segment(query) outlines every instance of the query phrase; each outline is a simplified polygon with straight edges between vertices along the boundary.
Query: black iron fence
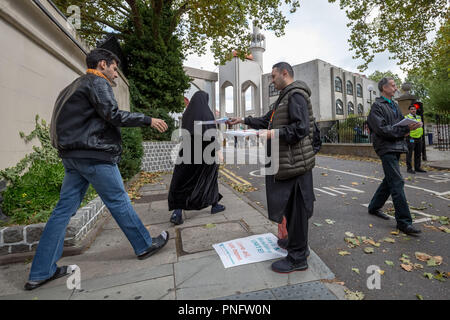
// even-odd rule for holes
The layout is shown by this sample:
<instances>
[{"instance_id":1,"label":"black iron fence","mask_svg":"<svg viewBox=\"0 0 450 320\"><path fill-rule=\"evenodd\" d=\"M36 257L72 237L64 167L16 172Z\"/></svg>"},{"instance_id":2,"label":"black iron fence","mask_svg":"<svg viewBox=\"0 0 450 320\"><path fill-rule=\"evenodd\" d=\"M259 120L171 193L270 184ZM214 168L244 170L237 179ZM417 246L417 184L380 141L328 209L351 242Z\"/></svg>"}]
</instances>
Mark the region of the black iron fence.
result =
<instances>
[{"instance_id":1,"label":"black iron fence","mask_svg":"<svg viewBox=\"0 0 450 320\"><path fill-rule=\"evenodd\" d=\"M321 132L322 142L327 143L370 143L372 142L370 133L367 122L367 116L354 116L346 119L340 120L322 122L319 124Z\"/></svg>"},{"instance_id":2,"label":"black iron fence","mask_svg":"<svg viewBox=\"0 0 450 320\"><path fill-rule=\"evenodd\" d=\"M436 126L437 132L437 139L436 143L437 147L438 150L445 151L450 150L450 112L446 111L448 112L443 112L436 114L435 119Z\"/></svg>"}]
</instances>

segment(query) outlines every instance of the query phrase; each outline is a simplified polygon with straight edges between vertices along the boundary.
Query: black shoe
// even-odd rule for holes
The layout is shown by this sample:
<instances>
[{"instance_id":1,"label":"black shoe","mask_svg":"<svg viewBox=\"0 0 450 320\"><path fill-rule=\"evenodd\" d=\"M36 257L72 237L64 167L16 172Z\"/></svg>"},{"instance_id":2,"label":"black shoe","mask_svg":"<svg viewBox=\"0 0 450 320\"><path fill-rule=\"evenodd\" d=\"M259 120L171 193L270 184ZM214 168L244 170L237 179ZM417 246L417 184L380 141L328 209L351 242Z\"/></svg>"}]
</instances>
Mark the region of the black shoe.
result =
<instances>
[{"instance_id":1,"label":"black shoe","mask_svg":"<svg viewBox=\"0 0 450 320\"><path fill-rule=\"evenodd\" d=\"M167 231L163 231L158 237L154 238L152 238L152 244L143 254L139 255L138 256L138 260L142 260L146 259L154 254L166 245L169 239L169 234Z\"/></svg>"},{"instance_id":2,"label":"black shoe","mask_svg":"<svg viewBox=\"0 0 450 320\"><path fill-rule=\"evenodd\" d=\"M421 230L419 230L415 228L411 225L407 225L409 226L402 228L397 227L399 230L408 235L416 235L421 233Z\"/></svg>"},{"instance_id":3,"label":"black shoe","mask_svg":"<svg viewBox=\"0 0 450 320\"><path fill-rule=\"evenodd\" d=\"M176 225L180 225L184 223L182 216L182 211L177 212L177 210L175 210L172 215L170 219L170 222L175 224Z\"/></svg>"},{"instance_id":4,"label":"black shoe","mask_svg":"<svg viewBox=\"0 0 450 320\"><path fill-rule=\"evenodd\" d=\"M426 173L427 171L420 168L419 169L415 169L416 172L422 173Z\"/></svg>"},{"instance_id":5,"label":"black shoe","mask_svg":"<svg viewBox=\"0 0 450 320\"><path fill-rule=\"evenodd\" d=\"M221 212L225 210L225 206L218 204L214 205L213 205L211 209L211 214L215 214L219 212Z\"/></svg>"},{"instance_id":6,"label":"black shoe","mask_svg":"<svg viewBox=\"0 0 450 320\"><path fill-rule=\"evenodd\" d=\"M308 269L308 265L306 259L304 261L295 263L291 258L287 257L285 258L277 261L272 264L272 270L279 273L290 273L296 271L304 271Z\"/></svg>"},{"instance_id":7,"label":"black shoe","mask_svg":"<svg viewBox=\"0 0 450 320\"><path fill-rule=\"evenodd\" d=\"M385 220L389 220L390 219L388 215L383 212L382 211L381 209L377 209L377 210L370 211L369 209L368 213L375 216L376 216Z\"/></svg>"},{"instance_id":8,"label":"black shoe","mask_svg":"<svg viewBox=\"0 0 450 320\"><path fill-rule=\"evenodd\" d=\"M411 174L415 174L415 171L411 169L407 169L407 172Z\"/></svg>"},{"instance_id":9,"label":"black shoe","mask_svg":"<svg viewBox=\"0 0 450 320\"><path fill-rule=\"evenodd\" d=\"M61 267L57 267L57 269L53 276L48 279L40 281L29 281L25 284L24 289L28 291L35 289L53 280L55 280L64 276L69 275L68 268L68 266L63 266Z\"/></svg>"}]
</instances>

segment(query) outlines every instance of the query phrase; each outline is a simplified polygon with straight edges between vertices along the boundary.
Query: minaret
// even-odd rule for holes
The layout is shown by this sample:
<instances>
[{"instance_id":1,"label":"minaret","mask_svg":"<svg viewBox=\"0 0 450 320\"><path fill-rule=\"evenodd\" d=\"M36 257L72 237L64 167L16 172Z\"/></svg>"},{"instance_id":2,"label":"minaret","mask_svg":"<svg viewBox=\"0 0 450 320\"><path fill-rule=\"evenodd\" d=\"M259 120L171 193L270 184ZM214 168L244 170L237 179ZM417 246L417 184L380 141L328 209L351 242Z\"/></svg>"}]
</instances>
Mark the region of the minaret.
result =
<instances>
[{"instance_id":1,"label":"minaret","mask_svg":"<svg viewBox=\"0 0 450 320\"><path fill-rule=\"evenodd\" d=\"M261 68L262 71L263 69L263 54L265 51L266 47L266 43L265 36L261 33L259 28L256 25L254 21L253 23L253 30L252 39L250 47L250 51L253 57L253 60L259 64Z\"/></svg>"}]
</instances>

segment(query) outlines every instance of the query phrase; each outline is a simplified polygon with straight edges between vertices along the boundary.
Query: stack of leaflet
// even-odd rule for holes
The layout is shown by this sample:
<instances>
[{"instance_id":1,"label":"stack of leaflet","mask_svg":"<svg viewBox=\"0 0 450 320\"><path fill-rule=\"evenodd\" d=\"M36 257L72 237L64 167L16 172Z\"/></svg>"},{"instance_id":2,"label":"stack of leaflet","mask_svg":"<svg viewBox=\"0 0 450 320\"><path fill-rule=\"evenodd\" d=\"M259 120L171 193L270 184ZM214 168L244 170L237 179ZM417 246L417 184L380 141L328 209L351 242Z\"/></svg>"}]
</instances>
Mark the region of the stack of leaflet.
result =
<instances>
[{"instance_id":1,"label":"stack of leaflet","mask_svg":"<svg viewBox=\"0 0 450 320\"><path fill-rule=\"evenodd\" d=\"M224 135L227 137L242 137L253 136L257 136L258 134L258 130L250 129L248 130L229 130L224 132Z\"/></svg>"}]
</instances>

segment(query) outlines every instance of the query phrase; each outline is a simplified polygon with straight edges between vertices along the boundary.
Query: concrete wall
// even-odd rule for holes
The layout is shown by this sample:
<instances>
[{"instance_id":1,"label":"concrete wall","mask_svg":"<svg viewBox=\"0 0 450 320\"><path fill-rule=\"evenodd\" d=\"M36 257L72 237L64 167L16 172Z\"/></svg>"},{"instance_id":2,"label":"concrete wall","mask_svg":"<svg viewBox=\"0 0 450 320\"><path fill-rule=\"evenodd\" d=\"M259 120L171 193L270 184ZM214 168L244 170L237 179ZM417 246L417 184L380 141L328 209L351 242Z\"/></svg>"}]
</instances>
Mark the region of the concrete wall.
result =
<instances>
[{"instance_id":1,"label":"concrete wall","mask_svg":"<svg viewBox=\"0 0 450 320\"><path fill-rule=\"evenodd\" d=\"M27 0L1 0L0 7L0 42L2 46L0 53L0 118L0 169L13 166L27 154L32 151L32 143L25 144L19 136L19 130L27 134L33 130L35 126L34 120L37 113L42 118L49 122L55 101L60 91L78 77L86 72L85 55L91 48L84 44L62 15L46 0L35 1ZM116 80L117 85L114 90L120 109L129 110L129 101L128 82L121 73L120 78Z\"/></svg>"}]
</instances>

